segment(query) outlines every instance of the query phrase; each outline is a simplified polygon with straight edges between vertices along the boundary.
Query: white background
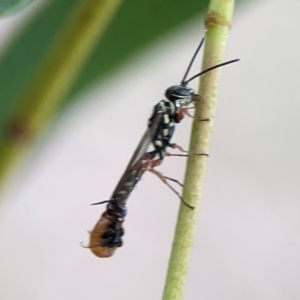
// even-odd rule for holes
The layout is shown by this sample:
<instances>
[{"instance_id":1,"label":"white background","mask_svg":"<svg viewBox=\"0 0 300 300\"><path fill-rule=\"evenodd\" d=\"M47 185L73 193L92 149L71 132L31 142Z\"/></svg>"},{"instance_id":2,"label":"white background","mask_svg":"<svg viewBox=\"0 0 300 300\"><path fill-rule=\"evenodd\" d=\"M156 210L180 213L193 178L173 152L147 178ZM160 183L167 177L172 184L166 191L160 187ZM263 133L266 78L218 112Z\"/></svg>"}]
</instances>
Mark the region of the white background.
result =
<instances>
[{"instance_id":1,"label":"white background","mask_svg":"<svg viewBox=\"0 0 300 300\"><path fill-rule=\"evenodd\" d=\"M156 42L150 50L129 63L126 69L80 96L88 99L67 111L55 126L39 144L32 157L3 193L0 215L0 299L7 300L88 300L92 299L133 300L153 300L161 298L179 203L178 199L154 175L146 174L129 199L129 209L125 224L124 247L118 249L111 259L98 259L88 250L80 247L80 242L88 243L88 231L94 226L104 207L93 207L88 204L109 198L144 130L153 105L159 101L168 86L179 83L189 60L203 33L201 17L175 33ZM241 58L240 63L223 68L213 140L195 242L188 275L185 296L186 300L296 300L300 299L300 222L299 157L300 149L299 132L300 120L299 81L300 59L299 18L300 4L299 0L258 2L237 8L226 53L226 59ZM182 180L185 160L180 158L168 158L160 169L167 175ZM0 21L1 37L3 41L27 18L27 13ZM178 127L173 140L188 149L191 120L185 119ZM199 72L200 57L191 72ZM197 87L196 80L191 87Z\"/></svg>"}]
</instances>

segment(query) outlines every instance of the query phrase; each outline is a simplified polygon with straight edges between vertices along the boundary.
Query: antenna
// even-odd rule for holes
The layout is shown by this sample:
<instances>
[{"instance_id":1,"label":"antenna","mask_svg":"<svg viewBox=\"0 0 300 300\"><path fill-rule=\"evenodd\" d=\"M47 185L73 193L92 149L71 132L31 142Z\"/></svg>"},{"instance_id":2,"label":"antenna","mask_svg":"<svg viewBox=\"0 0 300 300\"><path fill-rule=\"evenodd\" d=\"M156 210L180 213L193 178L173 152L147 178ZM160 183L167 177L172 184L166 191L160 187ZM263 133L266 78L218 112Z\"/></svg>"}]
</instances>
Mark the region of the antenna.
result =
<instances>
[{"instance_id":1,"label":"antenna","mask_svg":"<svg viewBox=\"0 0 300 300\"><path fill-rule=\"evenodd\" d=\"M202 38L202 39L193 56L185 73L183 78L181 82L181 85L185 85L185 80L187 76L194 61L204 42L205 38Z\"/></svg>"},{"instance_id":2,"label":"antenna","mask_svg":"<svg viewBox=\"0 0 300 300\"><path fill-rule=\"evenodd\" d=\"M196 78L214 69L230 64L236 62L237 62L241 59L233 59L235 60L228 61L211 67L206 69L207 70L202 71L199 73L195 75L186 81L181 83L183 84L181 85L186 85L191 81Z\"/></svg>"}]
</instances>

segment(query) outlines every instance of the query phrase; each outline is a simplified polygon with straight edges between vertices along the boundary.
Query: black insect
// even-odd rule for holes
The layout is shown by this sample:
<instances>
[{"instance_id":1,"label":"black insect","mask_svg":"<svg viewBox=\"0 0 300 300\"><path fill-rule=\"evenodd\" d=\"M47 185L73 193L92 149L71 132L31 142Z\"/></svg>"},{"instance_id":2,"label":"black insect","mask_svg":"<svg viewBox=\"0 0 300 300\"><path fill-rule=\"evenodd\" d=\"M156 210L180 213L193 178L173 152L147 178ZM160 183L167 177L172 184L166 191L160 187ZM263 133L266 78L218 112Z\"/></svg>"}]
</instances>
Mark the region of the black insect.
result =
<instances>
[{"instance_id":1,"label":"black insect","mask_svg":"<svg viewBox=\"0 0 300 300\"><path fill-rule=\"evenodd\" d=\"M103 201L95 204L107 203L107 208L93 229L90 235L90 242L89 247L94 254L99 257L108 257L112 256L117 247L122 247L122 237L124 233L122 226L126 213L126 202L131 192L138 182L145 171L150 171L156 175L175 192L185 206L192 208L167 181L170 180L182 186L182 184L175 179L164 176L154 168L163 162L164 156L186 156L190 155L189 153L183 154L171 154L166 151L168 147L186 152L183 148L171 141L175 128L175 124L180 122L185 115L193 117L188 111L188 105L196 102L199 97L187 84L194 79L212 70L231 63L237 62L238 59L233 60L213 66L201 72L186 80L186 78L195 59L205 39L202 39L194 54L182 80L180 85L172 86L167 89L165 93L166 99L164 99L154 106L153 112L148 122L148 128L143 136L132 157L125 171L113 193L110 200ZM154 147L153 151L146 152L151 142ZM200 121L209 121L209 119L199 120ZM207 154L194 154L197 155L203 155L207 156Z\"/></svg>"},{"instance_id":2,"label":"black insect","mask_svg":"<svg viewBox=\"0 0 300 300\"><path fill-rule=\"evenodd\" d=\"M149 120L149 128L151 128L153 120L155 119L157 114L162 114L161 121L155 134L152 143L155 149L154 151L148 153L148 155L153 157L158 156L156 163L156 165L160 164L166 155L174 155L166 152L167 147L180 150L180 151L185 152L182 147L174 143L171 143L171 139L174 133L175 128L175 124L180 122L183 118L186 115L193 118L188 111L187 107L191 104L196 104L199 99L199 95L197 95L193 89L187 86L190 81L212 70L231 63L237 62L238 59L233 60L213 66L201 72L186 80L191 67L200 49L204 42L204 37L201 41L194 54L185 73L180 85L170 86L165 93L166 99L161 100L158 104L155 105L152 115ZM209 121L209 119L197 120L200 121ZM176 155L174 156L186 156L190 154L182 155ZM208 155L206 154L196 154L199 155Z\"/></svg>"},{"instance_id":3,"label":"black insect","mask_svg":"<svg viewBox=\"0 0 300 300\"><path fill-rule=\"evenodd\" d=\"M180 146L175 143L170 143L175 130L175 124L180 122L184 117L185 115L194 118L188 111L188 106L191 104L196 104L200 100L200 96L196 94L194 90L187 86L190 81L214 69L239 61L239 59L228 61L209 68L193 76L187 80L186 79L193 63L204 42L204 38L203 38L196 50L188 66L180 85L170 86L165 92L166 99L163 99L154 106L153 112L148 122L149 129L151 128L155 119L156 119L157 115L161 115L161 120L155 133L152 143L155 150L146 153L145 158L146 156L151 160L147 162L147 170L156 175L179 197L182 203L188 207L192 208L167 181L168 180L175 182L181 186L184 186L175 179L164 176L154 168L161 164L165 156L181 156L196 155L209 156L205 153L195 154L189 153ZM181 152L185 152L187 154L172 154L167 152L167 147L180 150ZM197 120L200 121L209 121L209 119Z\"/></svg>"},{"instance_id":4,"label":"black insect","mask_svg":"<svg viewBox=\"0 0 300 300\"><path fill-rule=\"evenodd\" d=\"M145 154L152 140L161 120L162 115L157 114L150 128L146 130L131 159L127 167L113 193L110 199L94 204L100 204L107 203L106 211L101 215L100 219L96 224L90 234L90 242L88 247L97 257L108 257L112 256L116 248L122 246L122 241L121 237L123 236L124 232L122 225L127 212L126 206L126 202L131 192L136 185L147 168L147 164L150 159Z\"/></svg>"}]
</instances>

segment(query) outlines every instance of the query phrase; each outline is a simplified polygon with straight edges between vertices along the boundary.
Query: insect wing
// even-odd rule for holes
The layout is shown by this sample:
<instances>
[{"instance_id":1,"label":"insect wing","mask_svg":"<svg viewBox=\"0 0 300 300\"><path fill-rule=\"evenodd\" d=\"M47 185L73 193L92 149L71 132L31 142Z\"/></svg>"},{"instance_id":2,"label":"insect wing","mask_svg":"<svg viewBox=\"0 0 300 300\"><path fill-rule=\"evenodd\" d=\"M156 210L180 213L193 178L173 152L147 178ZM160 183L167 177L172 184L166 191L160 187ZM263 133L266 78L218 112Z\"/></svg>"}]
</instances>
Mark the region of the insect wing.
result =
<instances>
[{"instance_id":1,"label":"insect wing","mask_svg":"<svg viewBox=\"0 0 300 300\"><path fill-rule=\"evenodd\" d=\"M123 188L123 184L128 180L128 176L130 176L132 170L135 169L139 169L142 163L142 159L148 148L153 139L158 127L162 116L161 114L157 114L153 121L152 122L150 128L147 128L134 153L126 169L117 186L114 191L112 197L109 199L115 199L115 197L114 196L118 194L119 190Z\"/></svg>"}]
</instances>

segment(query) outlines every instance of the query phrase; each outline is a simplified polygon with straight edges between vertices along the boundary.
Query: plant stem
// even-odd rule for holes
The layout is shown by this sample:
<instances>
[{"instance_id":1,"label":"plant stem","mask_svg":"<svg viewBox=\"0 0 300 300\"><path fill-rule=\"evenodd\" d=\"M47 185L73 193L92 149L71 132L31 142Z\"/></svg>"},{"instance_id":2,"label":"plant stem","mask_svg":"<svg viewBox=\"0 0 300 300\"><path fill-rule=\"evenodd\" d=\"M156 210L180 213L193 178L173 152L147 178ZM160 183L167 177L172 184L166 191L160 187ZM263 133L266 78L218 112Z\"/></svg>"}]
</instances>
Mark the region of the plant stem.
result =
<instances>
[{"instance_id":1,"label":"plant stem","mask_svg":"<svg viewBox=\"0 0 300 300\"><path fill-rule=\"evenodd\" d=\"M51 47L47 56L42 64L33 80L19 100L18 104L9 120L8 120L5 133L0 145L0 182L2 185L12 168L20 158L26 154L29 147L36 139L40 135L56 112L64 97L73 84L88 57L105 31L121 3L121 0L79 0L63 28Z\"/></svg>"},{"instance_id":2,"label":"plant stem","mask_svg":"<svg viewBox=\"0 0 300 300\"><path fill-rule=\"evenodd\" d=\"M172 251L163 296L163 300L181 300L183 296L184 288L190 255L193 243L197 217L202 192L207 159L205 156L189 156L187 164L186 175L184 183L183 198L191 205L195 207L194 211L182 205L181 205L178 217ZM192 131L189 149L190 153L209 153L209 149L212 131L212 127L215 114L215 110L220 69L216 69L201 76L199 91L199 95L201 95L201 100L197 103L195 115L196 119L207 119L211 120L207 122L194 121ZM223 54L231 23L235 0L211 0L205 22L207 30L202 70L222 62Z\"/></svg>"}]
</instances>

